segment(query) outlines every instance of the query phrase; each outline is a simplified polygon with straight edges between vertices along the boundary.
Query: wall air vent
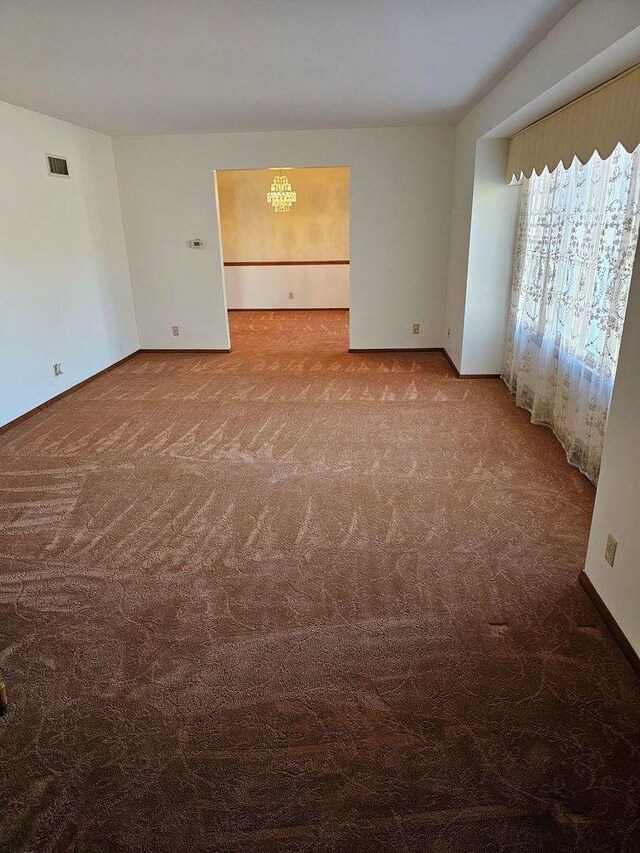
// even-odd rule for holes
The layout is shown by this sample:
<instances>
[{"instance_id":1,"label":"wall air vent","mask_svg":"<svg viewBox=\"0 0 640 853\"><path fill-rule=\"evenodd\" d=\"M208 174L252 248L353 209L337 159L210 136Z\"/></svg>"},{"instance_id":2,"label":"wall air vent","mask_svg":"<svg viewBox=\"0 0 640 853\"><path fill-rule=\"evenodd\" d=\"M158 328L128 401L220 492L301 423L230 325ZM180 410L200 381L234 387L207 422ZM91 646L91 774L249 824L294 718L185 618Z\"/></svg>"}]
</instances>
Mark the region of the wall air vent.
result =
<instances>
[{"instance_id":1,"label":"wall air vent","mask_svg":"<svg viewBox=\"0 0 640 853\"><path fill-rule=\"evenodd\" d=\"M49 174L53 176L65 177L69 177L69 175L67 159L63 157L47 154L46 156L47 160Z\"/></svg>"}]
</instances>

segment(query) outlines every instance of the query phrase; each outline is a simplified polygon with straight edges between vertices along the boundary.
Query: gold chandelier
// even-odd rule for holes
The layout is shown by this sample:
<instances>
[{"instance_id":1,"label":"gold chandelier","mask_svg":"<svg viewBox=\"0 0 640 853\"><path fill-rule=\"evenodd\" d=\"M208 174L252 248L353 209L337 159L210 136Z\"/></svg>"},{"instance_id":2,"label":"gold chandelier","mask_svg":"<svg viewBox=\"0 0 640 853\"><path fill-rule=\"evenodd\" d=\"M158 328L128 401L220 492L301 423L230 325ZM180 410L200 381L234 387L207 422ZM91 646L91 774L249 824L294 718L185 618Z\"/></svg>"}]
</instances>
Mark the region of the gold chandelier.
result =
<instances>
[{"instance_id":1,"label":"gold chandelier","mask_svg":"<svg viewBox=\"0 0 640 853\"><path fill-rule=\"evenodd\" d=\"M275 176L270 190L267 194L267 201L273 208L275 212L289 212L292 206L297 200L297 195L286 176L281 175Z\"/></svg>"}]
</instances>

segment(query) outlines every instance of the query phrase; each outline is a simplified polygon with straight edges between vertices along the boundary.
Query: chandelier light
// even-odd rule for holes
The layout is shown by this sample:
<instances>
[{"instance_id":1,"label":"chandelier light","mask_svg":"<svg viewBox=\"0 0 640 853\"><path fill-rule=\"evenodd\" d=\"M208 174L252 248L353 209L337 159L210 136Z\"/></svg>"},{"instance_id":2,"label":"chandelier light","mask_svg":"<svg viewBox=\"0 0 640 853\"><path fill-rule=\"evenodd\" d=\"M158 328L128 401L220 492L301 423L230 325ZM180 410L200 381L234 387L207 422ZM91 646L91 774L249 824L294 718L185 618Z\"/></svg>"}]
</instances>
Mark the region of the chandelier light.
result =
<instances>
[{"instance_id":1,"label":"chandelier light","mask_svg":"<svg viewBox=\"0 0 640 853\"><path fill-rule=\"evenodd\" d=\"M267 194L267 201L273 208L275 212L289 212L292 206L297 200L297 195L286 176L281 175L275 176L270 190Z\"/></svg>"}]
</instances>

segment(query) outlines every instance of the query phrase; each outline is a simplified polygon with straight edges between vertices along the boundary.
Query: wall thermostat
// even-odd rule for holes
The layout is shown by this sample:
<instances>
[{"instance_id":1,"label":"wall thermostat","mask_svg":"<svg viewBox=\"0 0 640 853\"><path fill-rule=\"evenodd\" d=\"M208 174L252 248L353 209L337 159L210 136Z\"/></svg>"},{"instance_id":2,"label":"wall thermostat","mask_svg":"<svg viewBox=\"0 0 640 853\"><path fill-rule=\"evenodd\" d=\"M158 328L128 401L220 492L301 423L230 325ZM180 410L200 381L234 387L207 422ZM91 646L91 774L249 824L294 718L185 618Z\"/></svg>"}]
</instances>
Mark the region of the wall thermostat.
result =
<instances>
[{"instance_id":1,"label":"wall thermostat","mask_svg":"<svg viewBox=\"0 0 640 853\"><path fill-rule=\"evenodd\" d=\"M188 244L190 248L199 249L200 249L204 247L204 242L201 238L196 238L191 240L190 239L189 244Z\"/></svg>"}]
</instances>

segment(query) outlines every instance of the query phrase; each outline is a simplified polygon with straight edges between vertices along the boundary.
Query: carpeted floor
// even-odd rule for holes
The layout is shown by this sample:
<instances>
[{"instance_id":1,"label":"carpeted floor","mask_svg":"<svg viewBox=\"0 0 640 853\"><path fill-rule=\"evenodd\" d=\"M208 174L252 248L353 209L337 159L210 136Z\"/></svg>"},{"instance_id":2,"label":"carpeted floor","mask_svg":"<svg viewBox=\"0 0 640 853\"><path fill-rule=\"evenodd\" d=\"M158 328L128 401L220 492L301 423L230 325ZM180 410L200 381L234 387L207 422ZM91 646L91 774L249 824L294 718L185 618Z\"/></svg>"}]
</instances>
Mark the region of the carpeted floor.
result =
<instances>
[{"instance_id":1,"label":"carpeted floor","mask_svg":"<svg viewBox=\"0 0 640 853\"><path fill-rule=\"evenodd\" d=\"M326 851L472 853L483 851L640 851L640 684L576 581L584 561L594 490L567 462L551 431L531 425L499 380L456 380L441 353L347 354L346 312L233 312L231 354L141 354L0 436L0 667L10 689L10 712L0 720L0 848L4 851L74 851L78 853Z\"/></svg>"}]
</instances>

